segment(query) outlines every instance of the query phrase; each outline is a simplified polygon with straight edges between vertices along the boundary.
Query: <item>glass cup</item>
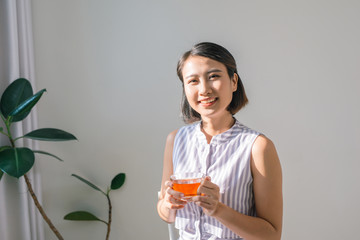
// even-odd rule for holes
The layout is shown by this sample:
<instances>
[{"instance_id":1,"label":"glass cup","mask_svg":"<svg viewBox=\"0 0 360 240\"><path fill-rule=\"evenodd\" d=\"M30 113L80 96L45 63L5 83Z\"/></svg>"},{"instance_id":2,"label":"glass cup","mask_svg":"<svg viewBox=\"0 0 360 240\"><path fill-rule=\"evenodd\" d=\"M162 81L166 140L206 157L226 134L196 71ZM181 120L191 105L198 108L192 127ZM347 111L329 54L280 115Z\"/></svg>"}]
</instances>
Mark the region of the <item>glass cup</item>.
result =
<instances>
[{"instance_id":1,"label":"glass cup","mask_svg":"<svg viewBox=\"0 0 360 240\"><path fill-rule=\"evenodd\" d=\"M170 180L171 180L173 184L173 188L175 191L182 192L184 195L183 199L189 199L192 197L197 195L197 191L199 186L201 182L204 178L205 174L198 172L187 172L183 173L177 173L170 176Z\"/></svg>"}]
</instances>

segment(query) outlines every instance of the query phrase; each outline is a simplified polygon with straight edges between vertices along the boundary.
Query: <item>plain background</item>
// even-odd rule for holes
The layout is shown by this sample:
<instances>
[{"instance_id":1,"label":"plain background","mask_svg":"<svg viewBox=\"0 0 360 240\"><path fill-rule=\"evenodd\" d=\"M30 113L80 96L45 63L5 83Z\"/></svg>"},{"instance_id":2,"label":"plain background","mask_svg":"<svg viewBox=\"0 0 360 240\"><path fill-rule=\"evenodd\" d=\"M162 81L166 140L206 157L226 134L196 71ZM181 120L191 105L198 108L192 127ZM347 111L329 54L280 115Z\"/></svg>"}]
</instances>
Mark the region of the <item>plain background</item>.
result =
<instances>
[{"instance_id":1,"label":"plain background","mask_svg":"<svg viewBox=\"0 0 360 240\"><path fill-rule=\"evenodd\" d=\"M57 127L77 135L79 142L53 143L41 142L40 147L63 158L64 163L44 157L36 161L42 172L44 205L50 217L66 239L105 239L106 226L99 222L70 222L62 219L66 213L77 210L89 211L106 220L107 207L105 197L71 176L73 172L88 179L105 190L116 173L123 172L127 175L125 186L111 193L113 204L113 221L111 239L167 239L167 225L156 215L157 192L160 188L164 143L168 133L183 125L180 114L181 85L176 75L176 63L181 54L199 41L211 41L221 44L233 53L250 101L249 105L235 116L246 125L264 133L275 142L283 167L284 217L283 239L299 240L306 239L354 239L358 234L358 223L360 195L359 189L360 97L360 2L355 0L320 0L284 1L251 0L203 1L165 0L161 1L89 0L32 0L37 90L46 88L47 92L38 104L39 127ZM47 230L47 239L54 239L52 233Z\"/></svg>"}]
</instances>

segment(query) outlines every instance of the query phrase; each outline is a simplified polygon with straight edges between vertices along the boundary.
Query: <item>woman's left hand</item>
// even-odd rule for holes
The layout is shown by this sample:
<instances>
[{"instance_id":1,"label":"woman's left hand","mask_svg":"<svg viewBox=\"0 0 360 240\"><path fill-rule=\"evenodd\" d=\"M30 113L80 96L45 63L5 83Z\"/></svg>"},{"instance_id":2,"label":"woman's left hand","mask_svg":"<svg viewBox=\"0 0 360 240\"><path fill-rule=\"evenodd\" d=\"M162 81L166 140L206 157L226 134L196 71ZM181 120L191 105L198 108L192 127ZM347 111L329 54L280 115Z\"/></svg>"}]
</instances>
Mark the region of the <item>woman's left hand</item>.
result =
<instances>
[{"instance_id":1,"label":"woman's left hand","mask_svg":"<svg viewBox=\"0 0 360 240\"><path fill-rule=\"evenodd\" d=\"M199 195L192 198L192 202L193 201L199 206L203 208L204 213L208 215L208 216L212 216L216 211L218 209L220 196L220 190L219 186L211 182L211 178L207 175L201 184L198 189L198 193Z\"/></svg>"}]
</instances>

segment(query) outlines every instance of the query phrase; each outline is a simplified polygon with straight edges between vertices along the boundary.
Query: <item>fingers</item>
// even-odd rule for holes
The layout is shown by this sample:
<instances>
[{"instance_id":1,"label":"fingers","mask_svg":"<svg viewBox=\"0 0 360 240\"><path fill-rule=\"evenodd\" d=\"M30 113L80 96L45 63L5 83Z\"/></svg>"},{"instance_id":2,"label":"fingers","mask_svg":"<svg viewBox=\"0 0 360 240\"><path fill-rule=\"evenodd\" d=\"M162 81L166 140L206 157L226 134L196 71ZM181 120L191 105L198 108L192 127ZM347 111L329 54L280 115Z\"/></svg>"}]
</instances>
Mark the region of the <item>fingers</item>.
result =
<instances>
[{"instance_id":1,"label":"fingers","mask_svg":"<svg viewBox=\"0 0 360 240\"><path fill-rule=\"evenodd\" d=\"M188 201L193 201L199 206L203 208L206 214L211 215L216 211L219 202L220 194L220 188L215 184L211 182L211 178L208 176L206 176L200 185L198 189L198 193L199 195L192 198L187 201L183 199L184 195L183 193L174 190L172 181L166 181L164 185L166 186L164 201L167 208L172 209L181 209L186 205Z\"/></svg>"},{"instance_id":2,"label":"fingers","mask_svg":"<svg viewBox=\"0 0 360 240\"><path fill-rule=\"evenodd\" d=\"M210 216L211 216L215 213L218 208L219 203L218 199L215 199L208 196L197 196L192 199L197 206L202 207L204 213Z\"/></svg>"},{"instance_id":3,"label":"fingers","mask_svg":"<svg viewBox=\"0 0 360 240\"><path fill-rule=\"evenodd\" d=\"M198 189L198 193L199 195L192 198L192 199L198 206L202 207L204 211L207 215L212 216L217 209L219 203L220 195L220 190L219 186L211 182L211 178L207 176L203 181L199 187Z\"/></svg>"},{"instance_id":4,"label":"fingers","mask_svg":"<svg viewBox=\"0 0 360 240\"><path fill-rule=\"evenodd\" d=\"M180 209L184 207L187 202L187 201L181 198L184 197L184 194L180 192L173 190L172 187L173 185L171 181L166 181L165 184L166 187L167 185L167 189L165 190L165 194L164 201L167 208L172 209Z\"/></svg>"},{"instance_id":5,"label":"fingers","mask_svg":"<svg viewBox=\"0 0 360 240\"><path fill-rule=\"evenodd\" d=\"M172 188L173 184L172 181L165 181L164 185L168 187Z\"/></svg>"},{"instance_id":6,"label":"fingers","mask_svg":"<svg viewBox=\"0 0 360 240\"><path fill-rule=\"evenodd\" d=\"M165 207L169 209L173 209L175 210L184 208L187 202L185 201L180 200L172 198L168 198L170 199L165 199L164 201Z\"/></svg>"},{"instance_id":7,"label":"fingers","mask_svg":"<svg viewBox=\"0 0 360 240\"><path fill-rule=\"evenodd\" d=\"M166 181L165 183L165 187L166 185L167 187L165 191L165 193L167 193L170 197L168 198L176 199L180 199L185 196L184 195L184 194L180 192L176 191L172 189L173 183L170 181Z\"/></svg>"},{"instance_id":8,"label":"fingers","mask_svg":"<svg viewBox=\"0 0 360 240\"><path fill-rule=\"evenodd\" d=\"M175 201L176 200L180 200L183 202L185 201L182 199L184 196L184 194L180 192L178 192L174 190L171 188L167 188L166 192L169 197L168 198Z\"/></svg>"},{"instance_id":9,"label":"fingers","mask_svg":"<svg viewBox=\"0 0 360 240\"><path fill-rule=\"evenodd\" d=\"M207 176L203 181L199 187L198 190L198 194L203 196L207 196L211 197L215 199L218 199L220 194L219 195L220 190L219 186L211 182L210 177Z\"/></svg>"}]
</instances>

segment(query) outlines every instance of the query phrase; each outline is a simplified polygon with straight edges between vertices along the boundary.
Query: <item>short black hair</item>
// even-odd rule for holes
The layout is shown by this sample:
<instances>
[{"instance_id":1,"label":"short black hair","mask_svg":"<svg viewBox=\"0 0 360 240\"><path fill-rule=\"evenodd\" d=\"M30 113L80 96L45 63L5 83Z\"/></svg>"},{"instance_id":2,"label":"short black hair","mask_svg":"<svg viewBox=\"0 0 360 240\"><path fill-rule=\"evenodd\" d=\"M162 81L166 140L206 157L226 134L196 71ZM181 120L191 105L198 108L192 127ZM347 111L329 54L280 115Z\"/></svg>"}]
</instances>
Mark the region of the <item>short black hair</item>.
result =
<instances>
[{"instance_id":1,"label":"short black hair","mask_svg":"<svg viewBox=\"0 0 360 240\"><path fill-rule=\"evenodd\" d=\"M221 46L217 44L210 42L202 42L195 45L188 51L183 54L179 60L177 66L177 74L179 78L182 83L183 88L182 101L182 112L183 118L186 123L190 123L201 120L200 114L193 109L188 102L185 95L183 78L182 74L183 66L186 60L191 56L199 56L206 57L224 64L227 70L229 77L232 78L236 74L238 78L237 86L237 90L233 92L232 100L227 109L233 116L236 113L243 107L248 103L248 99L246 95L245 90L239 75L237 71L236 62L233 56L228 50Z\"/></svg>"}]
</instances>

